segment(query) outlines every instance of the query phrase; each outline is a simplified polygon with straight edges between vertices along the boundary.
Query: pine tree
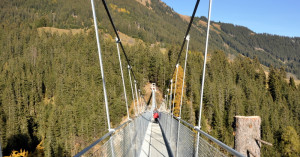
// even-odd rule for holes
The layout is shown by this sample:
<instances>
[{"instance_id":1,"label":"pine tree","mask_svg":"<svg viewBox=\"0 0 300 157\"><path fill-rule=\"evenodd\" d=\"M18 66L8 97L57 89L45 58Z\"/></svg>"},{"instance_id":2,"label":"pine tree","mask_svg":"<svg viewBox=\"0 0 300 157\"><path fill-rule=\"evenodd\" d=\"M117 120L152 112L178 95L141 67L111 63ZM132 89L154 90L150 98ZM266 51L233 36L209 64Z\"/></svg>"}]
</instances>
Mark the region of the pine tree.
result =
<instances>
[{"instance_id":1,"label":"pine tree","mask_svg":"<svg viewBox=\"0 0 300 157\"><path fill-rule=\"evenodd\" d=\"M292 89L296 89L296 87L295 82L293 77L290 77L289 82L289 84Z\"/></svg>"},{"instance_id":2,"label":"pine tree","mask_svg":"<svg viewBox=\"0 0 300 157\"><path fill-rule=\"evenodd\" d=\"M300 153L300 145L299 136L298 136L296 131L293 127L289 126L285 128L284 129L281 136L282 139L281 144L283 151L284 156L293 157L295 157L299 155Z\"/></svg>"}]
</instances>

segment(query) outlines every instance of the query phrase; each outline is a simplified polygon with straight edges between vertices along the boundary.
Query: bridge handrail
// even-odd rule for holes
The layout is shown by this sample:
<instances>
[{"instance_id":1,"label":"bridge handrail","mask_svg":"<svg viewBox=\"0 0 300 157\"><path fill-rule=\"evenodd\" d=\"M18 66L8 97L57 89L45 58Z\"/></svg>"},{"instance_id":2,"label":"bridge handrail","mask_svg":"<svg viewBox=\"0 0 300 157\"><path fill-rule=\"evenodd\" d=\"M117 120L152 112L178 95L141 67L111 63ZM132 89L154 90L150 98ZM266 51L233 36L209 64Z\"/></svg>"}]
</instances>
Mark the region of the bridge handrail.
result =
<instances>
[{"instance_id":1,"label":"bridge handrail","mask_svg":"<svg viewBox=\"0 0 300 157\"><path fill-rule=\"evenodd\" d=\"M99 139L87 147L85 148L74 156L75 157L79 157L86 153L88 151L96 145L105 139L110 136L125 125L132 121L130 118L129 120L128 120L114 129L110 131L103 136Z\"/></svg>"},{"instance_id":2,"label":"bridge handrail","mask_svg":"<svg viewBox=\"0 0 300 157\"><path fill-rule=\"evenodd\" d=\"M233 155L239 157L244 157L244 155L232 148L220 141L216 139L210 135L199 128L198 127L191 124L185 121L184 120L173 115L171 116L177 120L181 119L180 120L181 122L187 125L195 130L209 139L220 146L221 147L232 154ZM167 113L167 114L171 115L168 113ZM164 113L166 113L165 111Z\"/></svg>"}]
</instances>

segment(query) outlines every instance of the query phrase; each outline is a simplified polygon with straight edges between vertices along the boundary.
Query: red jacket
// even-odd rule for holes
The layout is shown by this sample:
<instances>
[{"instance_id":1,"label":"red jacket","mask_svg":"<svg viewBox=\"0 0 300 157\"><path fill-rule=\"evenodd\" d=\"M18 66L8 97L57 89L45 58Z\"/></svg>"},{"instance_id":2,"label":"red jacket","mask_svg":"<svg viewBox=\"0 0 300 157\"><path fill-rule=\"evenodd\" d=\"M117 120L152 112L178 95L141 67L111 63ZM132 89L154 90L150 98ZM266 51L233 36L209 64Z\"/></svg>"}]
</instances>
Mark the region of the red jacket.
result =
<instances>
[{"instance_id":1,"label":"red jacket","mask_svg":"<svg viewBox=\"0 0 300 157\"><path fill-rule=\"evenodd\" d=\"M153 118L159 118L159 114L158 113L154 113L153 116Z\"/></svg>"}]
</instances>

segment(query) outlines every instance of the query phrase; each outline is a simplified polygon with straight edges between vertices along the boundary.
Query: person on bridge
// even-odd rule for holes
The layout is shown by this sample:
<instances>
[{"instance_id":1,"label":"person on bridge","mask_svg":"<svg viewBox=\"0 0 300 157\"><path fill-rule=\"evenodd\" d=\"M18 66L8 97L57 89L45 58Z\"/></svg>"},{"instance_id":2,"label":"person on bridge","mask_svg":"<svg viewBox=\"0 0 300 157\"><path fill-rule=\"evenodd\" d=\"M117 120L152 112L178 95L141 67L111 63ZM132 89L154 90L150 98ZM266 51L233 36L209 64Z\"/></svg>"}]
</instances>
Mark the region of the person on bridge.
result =
<instances>
[{"instance_id":1,"label":"person on bridge","mask_svg":"<svg viewBox=\"0 0 300 157\"><path fill-rule=\"evenodd\" d=\"M153 112L153 114L154 122L157 123L158 121L159 115L157 110L156 108Z\"/></svg>"}]
</instances>

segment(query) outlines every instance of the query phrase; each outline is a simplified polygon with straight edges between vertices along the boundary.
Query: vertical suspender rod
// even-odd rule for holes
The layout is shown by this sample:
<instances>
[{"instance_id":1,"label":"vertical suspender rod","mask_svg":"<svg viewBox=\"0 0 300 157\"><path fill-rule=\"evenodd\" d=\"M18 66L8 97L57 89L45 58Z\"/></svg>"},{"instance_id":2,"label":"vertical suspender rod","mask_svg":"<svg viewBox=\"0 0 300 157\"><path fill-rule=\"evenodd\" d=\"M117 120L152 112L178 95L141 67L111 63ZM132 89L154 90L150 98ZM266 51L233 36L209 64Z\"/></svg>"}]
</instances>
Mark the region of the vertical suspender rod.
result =
<instances>
[{"instance_id":1,"label":"vertical suspender rod","mask_svg":"<svg viewBox=\"0 0 300 157\"><path fill-rule=\"evenodd\" d=\"M130 83L131 87L132 95L133 104L134 104L135 115L136 117L138 112L137 111L137 107L135 102L134 91L131 77L131 72L130 74L131 70L130 72L131 67L132 66L128 65L128 70Z\"/></svg>"},{"instance_id":2,"label":"vertical suspender rod","mask_svg":"<svg viewBox=\"0 0 300 157\"><path fill-rule=\"evenodd\" d=\"M176 97L177 83L178 76L179 64L176 64L176 75L175 82L174 95L174 100L172 105L173 109L173 110L172 114L174 111L174 106Z\"/></svg>"},{"instance_id":3,"label":"vertical suspender rod","mask_svg":"<svg viewBox=\"0 0 300 157\"><path fill-rule=\"evenodd\" d=\"M179 142L180 124L181 126L180 122L181 116L182 106L183 96L184 88L185 78L186 70L187 62L188 52L190 37L188 34L186 38L187 42L186 54L185 58L184 71L183 76L182 89L181 94L180 105L180 109L178 125L178 133L177 140L176 153L176 157L178 157L178 150Z\"/></svg>"},{"instance_id":4,"label":"vertical suspender rod","mask_svg":"<svg viewBox=\"0 0 300 157\"><path fill-rule=\"evenodd\" d=\"M201 128L201 118L203 102L204 85L205 79L206 62L207 58L208 44L210 25L211 9L212 4L212 0L210 0L209 3L208 19L207 28L206 40L205 51L204 59L203 72L202 77L201 94L200 103L199 116L198 127L200 131ZM200 134L198 131L197 137L196 154L198 157L199 145L199 138Z\"/></svg>"},{"instance_id":5,"label":"vertical suspender rod","mask_svg":"<svg viewBox=\"0 0 300 157\"><path fill-rule=\"evenodd\" d=\"M103 88L105 104L107 117L108 129L110 131L111 131L110 120L108 104L106 89L106 86L104 73L102 59L100 43L98 32L97 20L95 10L94 4L94 0L91 0L93 15L95 29L97 44L99 59L100 65L100 69L102 78Z\"/></svg>"},{"instance_id":6,"label":"vertical suspender rod","mask_svg":"<svg viewBox=\"0 0 300 157\"><path fill-rule=\"evenodd\" d=\"M98 53L99 57L100 69L102 78L103 88L104 98L106 110L107 119L108 127L109 132L114 131L114 129L111 129L110 120L109 110L108 105L107 95L106 88L105 78L103 66L102 60L101 49L99 37L98 31L97 20L95 10L94 4L94 0L91 0L93 16L95 29L97 44ZM112 141L113 140L112 135L110 139L110 143L112 154L113 157L114 155L114 147Z\"/></svg>"},{"instance_id":7,"label":"vertical suspender rod","mask_svg":"<svg viewBox=\"0 0 300 157\"><path fill-rule=\"evenodd\" d=\"M126 89L124 78L123 70L122 65L121 57L120 55L119 44L120 40L119 42L118 38L116 38L116 43L117 47L118 55L120 66L121 75L123 87L124 92L124 96L126 105L127 115L128 120L130 119L129 115L128 104L127 98Z\"/></svg>"},{"instance_id":8,"label":"vertical suspender rod","mask_svg":"<svg viewBox=\"0 0 300 157\"><path fill-rule=\"evenodd\" d=\"M137 89L137 82L138 81L134 80L135 88L136 97L137 103L135 104L137 104L138 116L140 114L140 110L139 101Z\"/></svg>"}]
</instances>

